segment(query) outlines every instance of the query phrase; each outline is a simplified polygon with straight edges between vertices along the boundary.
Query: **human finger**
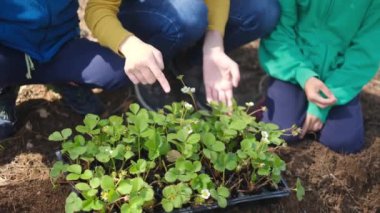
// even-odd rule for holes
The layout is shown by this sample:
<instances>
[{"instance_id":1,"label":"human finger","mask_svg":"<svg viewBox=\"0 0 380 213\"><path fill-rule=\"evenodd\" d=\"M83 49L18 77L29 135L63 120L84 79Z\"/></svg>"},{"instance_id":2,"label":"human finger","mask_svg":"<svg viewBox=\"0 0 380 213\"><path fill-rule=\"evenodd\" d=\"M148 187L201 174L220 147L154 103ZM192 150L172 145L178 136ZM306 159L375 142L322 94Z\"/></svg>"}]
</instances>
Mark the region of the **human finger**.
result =
<instances>
[{"instance_id":1,"label":"human finger","mask_svg":"<svg viewBox=\"0 0 380 213\"><path fill-rule=\"evenodd\" d=\"M311 120L309 116L306 116L306 118L303 125L300 136L300 137L302 140L308 131L309 131L310 125Z\"/></svg>"},{"instance_id":2,"label":"human finger","mask_svg":"<svg viewBox=\"0 0 380 213\"><path fill-rule=\"evenodd\" d=\"M127 74L128 78L132 81L133 84L138 84L139 82L139 81L133 72L128 72Z\"/></svg>"},{"instance_id":3,"label":"human finger","mask_svg":"<svg viewBox=\"0 0 380 213\"><path fill-rule=\"evenodd\" d=\"M140 72L146 80L148 84L152 84L156 82L156 78L148 67L144 67L140 68L141 71Z\"/></svg>"},{"instance_id":4,"label":"human finger","mask_svg":"<svg viewBox=\"0 0 380 213\"><path fill-rule=\"evenodd\" d=\"M336 100L336 98L332 92L330 90L325 84L322 84L320 89L330 102L331 104L329 105L335 104Z\"/></svg>"},{"instance_id":5,"label":"human finger","mask_svg":"<svg viewBox=\"0 0 380 213\"><path fill-rule=\"evenodd\" d=\"M154 57L160 69L163 70L164 68L164 63L162 54L159 50L155 49L154 48L153 53Z\"/></svg>"},{"instance_id":6,"label":"human finger","mask_svg":"<svg viewBox=\"0 0 380 213\"><path fill-rule=\"evenodd\" d=\"M220 102L226 105L227 105L226 95L224 90L219 90L217 91L218 95L218 102Z\"/></svg>"},{"instance_id":7,"label":"human finger","mask_svg":"<svg viewBox=\"0 0 380 213\"><path fill-rule=\"evenodd\" d=\"M231 70L230 70L232 78L232 83L234 87L237 87L239 83L240 79L240 73L238 65L235 63L231 66Z\"/></svg>"},{"instance_id":8,"label":"human finger","mask_svg":"<svg viewBox=\"0 0 380 213\"><path fill-rule=\"evenodd\" d=\"M135 71L133 72L137 79L138 79L139 83L144 84L144 85L148 84L148 82L145 78L140 71Z\"/></svg>"},{"instance_id":9,"label":"human finger","mask_svg":"<svg viewBox=\"0 0 380 213\"><path fill-rule=\"evenodd\" d=\"M208 103L211 103L212 99L212 91L210 87L206 86L205 88L206 92L206 99Z\"/></svg>"},{"instance_id":10,"label":"human finger","mask_svg":"<svg viewBox=\"0 0 380 213\"><path fill-rule=\"evenodd\" d=\"M226 93L227 106L230 107L232 106L233 92L233 91L234 90L230 89L225 91Z\"/></svg>"},{"instance_id":11,"label":"human finger","mask_svg":"<svg viewBox=\"0 0 380 213\"><path fill-rule=\"evenodd\" d=\"M152 73L160 84L163 90L167 93L169 93L171 89L170 86L170 85L164 74L156 62L154 61L149 64L149 67Z\"/></svg>"},{"instance_id":12,"label":"human finger","mask_svg":"<svg viewBox=\"0 0 380 213\"><path fill-rule=\"evenodd\" d=\"M211 95L212 101L218 102L219 98L218 97L218 93L216 89L215 88L211 88Z\"/></svg>"}]
</instances>

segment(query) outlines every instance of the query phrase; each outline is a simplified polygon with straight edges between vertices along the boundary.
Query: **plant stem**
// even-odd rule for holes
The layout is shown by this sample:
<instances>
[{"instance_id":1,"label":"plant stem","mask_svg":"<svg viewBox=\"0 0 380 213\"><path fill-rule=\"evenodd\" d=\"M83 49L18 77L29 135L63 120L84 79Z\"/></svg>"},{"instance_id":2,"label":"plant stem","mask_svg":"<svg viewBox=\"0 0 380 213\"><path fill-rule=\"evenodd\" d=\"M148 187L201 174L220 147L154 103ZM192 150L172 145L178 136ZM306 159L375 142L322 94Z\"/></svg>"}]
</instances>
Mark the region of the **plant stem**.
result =
<instances>
[{"instance_id":1,"label":"plant stem","mask_svg":"<svg viewBox=\"0 0 380 213\"><path fill-rule=\"evenodd\" d=\"M168 171L164 160L160 160L162 161L163 168L164 167L166 173Z\"/></svg>"},{"instance_id":2,"label":"plant stem","mask_svg":"<svg viewBox=\"0 0 380 213\"><path fill-rule=\"evenodd\" d=\"M141 149L140 151L141 147L140 142L140 137L139 135L137 139L138 151L138 157L140 160L141 156Z\"/></svg>"}]
</instances>

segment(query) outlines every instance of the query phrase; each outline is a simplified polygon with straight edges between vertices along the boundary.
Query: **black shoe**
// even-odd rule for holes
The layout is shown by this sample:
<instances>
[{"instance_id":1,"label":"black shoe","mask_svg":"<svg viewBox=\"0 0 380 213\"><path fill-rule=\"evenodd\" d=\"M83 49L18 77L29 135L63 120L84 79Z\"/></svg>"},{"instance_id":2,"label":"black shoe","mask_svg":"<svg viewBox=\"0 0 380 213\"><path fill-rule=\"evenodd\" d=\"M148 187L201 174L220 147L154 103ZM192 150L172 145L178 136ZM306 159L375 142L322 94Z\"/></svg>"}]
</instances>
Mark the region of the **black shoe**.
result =
<instances>
[{"instance_id":1,"label":"black shoe","mask_svg":"<svg viewBox=\"0 0 380 213\"><path fill-rule=\"evenodd\" d=\"M135 85L135 92L138 102L145 108L151 110L155 110L162 109L166 105L170 105L171 103L180 101L180 88L181 88L179 80L176 79L171 70L166 70L165 75L170 85L171 89L170 93L165 93L160 84L156 82L152 85L143 85L141 84Z\"/></svg>"},{"instance_id":2,"label":"black shoe","mask_svg":"<svg viewBox=\"0 0 380 213\"><path fill-rule=\"evenodd\" d=\"M18 92L19 87L8 87L4 88L0 88L0 140L8 137L14 133L14 126L16 122L16 100Z\"/></svg>"},{"instance_id":3,"label":"black shoe","mask_svg":"<svg viewBox=\"0 0 380 213\"><path fill-rule=\"evenodd\" d=\"M100 115L105 111L105 107L101 100L94 94L90 88L80 86L76 86L68 84L60 84L58 85L53 85L54 90L61 94L63 103L68 106L74 111L79 114L84 115L91 113L91 114L95 114Z\"/></svg>"}]
</instances>

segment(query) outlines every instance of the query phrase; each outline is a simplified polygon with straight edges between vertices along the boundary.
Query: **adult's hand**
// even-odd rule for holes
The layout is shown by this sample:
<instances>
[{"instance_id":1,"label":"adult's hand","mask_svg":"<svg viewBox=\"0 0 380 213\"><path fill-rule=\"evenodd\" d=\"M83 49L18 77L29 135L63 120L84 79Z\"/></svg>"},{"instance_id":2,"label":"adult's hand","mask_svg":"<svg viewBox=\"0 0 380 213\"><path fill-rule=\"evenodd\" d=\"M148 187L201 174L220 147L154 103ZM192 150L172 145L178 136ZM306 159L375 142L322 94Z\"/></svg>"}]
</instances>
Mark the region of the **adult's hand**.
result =
<instances>
[{"instance_id":1,"label":"adult's hand","mask_svg":"<svg viewBox=\"0 0 380 213\"><path fill-rule=\"evenodd\" d=\"M321 130L323 126L323 124L320 119L315 116L308 113L307 113L303 126L301 130L300 138L303 139L305 135L309 132L317 132Z\"/></svg>"},{"instance_id":2,"label":"adult's hand","mask_svg":"<svg viewBox=\"0 0 380 213\"><path fill-rule=\"evenodd\" d=\"M222 102L228 106L232 106L233 92L233 87L237 87L240 79L240 74L238 66L232 59L225 54L223 46L223 39L220 33L216 31L209 31L206 36L203 48L203 71L204 81L206 92L206 97L208 102L214 101L218 102Z\"/></svg>"},{"instance_id":3,"label":"adult's hand","mask_svg":"<svg viewBox=\"0 0 380 213\"><path fill-rule=\"evenodd\" d=\"M337 99L324 83L320 80L317 78L313 77L309 79L308 79L305 84L305 91L307 98L309 101L314 103L321 108L325 108L329 106L331 106L336 103ZM325 94L324 95L323 97L321 93Z\"/></svg>"},{"instance_id":4,"label":"adult's hand","mask_svg":"<svg viewBox=\"0 0 380 213\"><path fill-rule=\"evenodd\" d=\"M163 56L162 56L161 52L152 46L142 41L135 36L130 36L120 45L119 50L125 57L125 62L124 69L126 74L129 78L134 84L152 84L158 81L163 89L166 93L170 92L170 86L168 81L162 71L164 68Z\"/></svg>"}]
</instances>

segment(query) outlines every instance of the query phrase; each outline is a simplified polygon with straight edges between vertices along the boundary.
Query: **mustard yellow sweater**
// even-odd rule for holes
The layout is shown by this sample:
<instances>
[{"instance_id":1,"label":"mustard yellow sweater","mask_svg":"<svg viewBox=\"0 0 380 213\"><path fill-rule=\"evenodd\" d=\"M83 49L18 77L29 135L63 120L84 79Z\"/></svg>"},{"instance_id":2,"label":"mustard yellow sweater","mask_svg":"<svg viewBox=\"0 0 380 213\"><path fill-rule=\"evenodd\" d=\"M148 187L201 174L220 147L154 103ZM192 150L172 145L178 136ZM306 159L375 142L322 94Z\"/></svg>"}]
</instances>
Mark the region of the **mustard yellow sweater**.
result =
<instances>
[{"instance_id":1,"label":"mustard yellow sweater","mask_svg":"<svg viewBox=\"0 0 380 213\"><path fill-rule=\"evenodd\" d=\"M93 34L103 46L106 46L110 48L115 52L118 53L118 49L120 45L126 38L133 34L124 29L122 25L118 19L117 15L122 0L89 0L86 9L85 15L85 19L86 23ZM208 7L209 24L208 29L211 30L218 30L223 36L226 23L228 19L230 4L230 0L205 0L205 2Z\"/></svg>"}]
</instances>

